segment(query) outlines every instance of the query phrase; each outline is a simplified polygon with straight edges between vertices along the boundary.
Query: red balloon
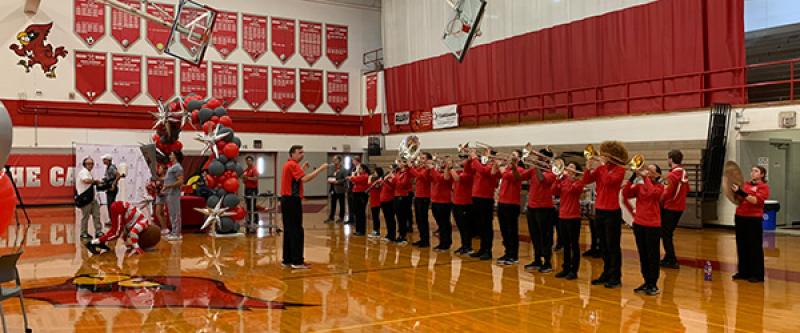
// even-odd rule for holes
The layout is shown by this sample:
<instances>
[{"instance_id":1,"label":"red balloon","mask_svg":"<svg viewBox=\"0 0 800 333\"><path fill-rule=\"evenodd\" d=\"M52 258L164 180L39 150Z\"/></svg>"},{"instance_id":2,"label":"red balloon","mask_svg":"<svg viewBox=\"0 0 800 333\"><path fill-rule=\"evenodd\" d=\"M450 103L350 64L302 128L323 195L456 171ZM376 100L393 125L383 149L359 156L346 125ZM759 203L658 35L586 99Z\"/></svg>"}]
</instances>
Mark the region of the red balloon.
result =
<instances>
[{"instance_id":1,"label":"red balloon","mask_svg":"<svg viewBox=\"0 0 800 333\"><path fill-rule=\"evenodd\" d=\"M210 109L215 109L218 107L222 106L222 102L218 99L211 99L207 104Z\"/></svg>"},{"instance_id":2,"label":"red balloon","mask_svg":"<svg viewBox=\"0 0 800 333\"><path fill-rule=\"evenodd\" d=\"M183 147L183 146L182 142L178 141L177 141L171 145L173 146L171 147L173 151L181 151Z\"/></svg>"},{"instance_id":3,"label":"red balloon","mask_svg":"<svg viewBox=\"0 0 800 333\"><path fill-rule=\"evenodd\" d=\"M246 214L246 210L242 207L239 206L232 210L235 215L231 216L234 220L241 220L245 218Z\"/></svg>"},{"instance_id":4,"label":"red balloon","mask_svg":"<svg viewBox=\"0 0 800 333\"><path fill-rule=\"evenodd\" d=\"M214 177L210 175L206 175L205 177L206 183L209 188L215 188L217 184L216 181L215 177Z\"/></svg>"},{"instance_id":5,"label":"red balloon","mask_svg":"<svg viewBox=\"0 0 800 333\"><path fill-rule=\"evenodd\" d=\"M224 188L226 192L233 193L237 193L239 186L239 182L237 179L233 178L228 178L223 184L223 188Z\"/></svg>"},{"instance_id":6,"label":"red balloon","mask_svg":"<svg viewBox=\"0 0 800 333\"><path fill-rule=\"evenodd\" d=\"M218 150L222 151L220 152L223 153L224 153L224 148L226 144L226 142L221 140L219 141L216 142L216 143Z\"/></svg>"},{"instance_id":7,"label":"red balloon","mask_svg":"<svg viewBox=\"0 0 800 333\"><path fill-rule=\"evenodd\" d=\"M228 179L223 175L219 175L221 176L216 177L216 188L222 187L222 186L225 182Z\"/></svg>"},{"instance_id":8,"label":"red balloon","mask_svg":"<svg viewBox=\"0 0 800 333\"><path fill-rule=\"evenodd\" d=\"M16 209L16 197L11 180L4 172L0 172L0 236L4 236L7 232L8 227L12 222L14 213Z\"/></svg>"},{"instance_id":9,"label":"red balloon","mask_svg":"<svg viewBox=\"0 0 800 333\"><path fill-rule=\"evenodd\" d=\"M224 155L230 159L236 158L238 156L239 152L239 148L236 144L231 142L232 143L228 143L224 146L223 151Z\"/></svg>"},{"instance_id":10,"label":"red balloon","mask_svg":"<svg viewBox=\"0 0 800 333\"><path fill-rule=\"evenodd\" d=\"M191 114L192 118L192 122L194 123L198 123L199 122L198 115L198 110L193 110Z\"/></svg>"},{"instance_id":11,"label":"red balloon","mask_svg":"<svg viewBox=\"0 0 800 333\"><path fill-rule=\"evenodd\" d=\"M232 127L232 119L228 116L227 115L219 118L219 123L227 127Z\"/></svg>"},{"instance_id":12,"label":"red balloon","mask_svg":"<svg viewBox=\"0 0 800 333\"><path fill-rule=\"evenodd\" d=\"M210 121L214 122L215 124L218 123L219 123L219 119L221 119L217 116L212 116L210 119Z\"/></svg>"},{"instance_id":13,"label":"red balloon","mask_svg":"<svg viewBox=\"0 0 800 333\"><path fill-rule=\"evenodd\" d=\"M160 144L160 135L158 134L153 134L152 139L153 142L158 144L159 142Z\"/></svg>"},{"instance_id":14,"label":"red balloon","mask_svg":"<svg viewBox=\"0 0 800 333\"><path fill-rule=\"evenodd\" d=\"M170 103L169 107L170 111L174 112L178 110L178 104L175 102L171 102L173 103Z\"/></svg>"},{"instance_id":15,"label":"red balloon","mask_svg":"<svg viewBox=\"0 0 800 333\"><path fill-rule=\"evenodd\" d=\"M214 130L214 127L217 125L210 121L206 121L202 126L205 133L207 134Z\"/></svg>"}]
</instances>

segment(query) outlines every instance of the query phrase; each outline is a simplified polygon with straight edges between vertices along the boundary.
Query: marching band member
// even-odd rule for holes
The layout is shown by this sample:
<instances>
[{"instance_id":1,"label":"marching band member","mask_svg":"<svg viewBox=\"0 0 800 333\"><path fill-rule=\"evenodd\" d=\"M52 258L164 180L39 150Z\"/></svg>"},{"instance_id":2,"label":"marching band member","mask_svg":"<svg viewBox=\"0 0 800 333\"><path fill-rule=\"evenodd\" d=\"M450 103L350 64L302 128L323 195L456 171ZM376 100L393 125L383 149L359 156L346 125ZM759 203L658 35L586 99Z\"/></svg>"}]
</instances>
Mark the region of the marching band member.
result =
<instances>
[{"instance_id":1,"label":"marching band member","mask_svg":"<svg viewBox=\"0 0 800 333\"><path fill-rule=\"evenodd\" d=\"M663 205L661 211L661 237L665 253L663 259L660 264L662 267L678 269L679 267L673 243L673 234L676 227L686 206L686 198L690 188L688 178L688 174L681 165L684 156L680 150L671 150L668 154L668 160L671 170L666 180L666 187L662 199Z\"/></svg>"},{"instance_id":2,"label":"marching band member","mask_svg":"<svg viewBox=\"0 0 800 333\"><path fill-rule=\"evenodd\" d=\"M571 162L565 169L559 180L552 184L552 188L553 194L560 197L559 214L559 223L561 226L560 230L563 234L564 244L562 271L555 275L556 278L565 278L568 280L575 280L579 271L580 263L580 251L579 242L581 227L581 213L580 198L583 192L584 186L582 179L576 179L577 166Z\"/></svg>"},{"instance_id":3,"label":"marching band member","mask_svg":"<svg viewBox=\"0 0 800 333\"><path fill-rule=\"evenodd\" d=\"M386 227L387 229L387 236L383 239L388 242L392 242L396 241L396 220L394 206L394 197L395 183L392 175L394 171L391 172L383 177L381 187L380 195L381 209L383 213ZM391 168L394 170L398 167L394 164Z\"/></svg>"},{"instance_id":4,"label":"marching band member","mask_svg":"<svg viewBox=\"0 0 800 333\"><path fill-rule=\"evenodd\" d=\"M761 166L752 166L751 171L751 180L740 187L735 184L731 187L740 203L735 212L735 223L738 266L738 272L733 276L733 280L747 280L753 283L764 282L764 257L762 243L763 232L762 225L764 202L769 196L769 187L766 182L767 170Z\"/></svg>"},{"instance_id":5,"label":"marching band member","mask_svg":"<svg viewBox=\"0 0 800 333\"><path fill-rule=\"evenodd\" d=\"M477 230L480 236L480 247L478 251L471 254L469 256L483 260L489 260L492 258L493 228L494 204L494 195L499 179L499 175L493 175L491 171L495 162L489 162L488 165L483 165L480 161L476 152L472 151L470 154L470 161L465 164L464 172L474 175L472 192L473 204L473 209L476 215L476 220ZM487 156L491 153L487 148Z\"/></svg>"},{"instance_id":6,"label":"marching band member","mask_svg":"<svg viewBox=\"0 0 800 333\"><path fill-rule=\"evenodd\" d=\"M420 248L426 248L430 247L430 236L428 212L431 202L431 185L430 170L427 164L432 158L431 153L424 152L419 155L420 159L419 166L413 166L409 163L409 173L416 181L414 197L414 216L419 230L420 240L412 244Z\"/></svg>"},{"instance_id":7,"label":"marching band member","mask_svg":"<svg viewBox=\"0 0 800 333\"><path fill-rule=\"evenodd\" d=\"M439 244L434 250L438 252L447 252L452 244L452 227L450 218L450 214L452 207L451 199L453 184L453 178L450 172L452 165L452 161L447 161L443 165L439 165L430 171L432 211L439 230Z\"/></svg>"},{"instance_id":8,"label":"marching band member","mask_svg":"<svg viewBox=\"0 0 800 333\"><path fill-rule=\"evenodd\" d=\"M367 195L366 190L369 185L369 174L370 172L368 166L362 163L360 163L355 166L354 174L346 178L353 184L352 193L353 191L352 197L354 200L355 213L354 211L355 221L355 229L354 236L364 236L366 233L366 211Z\"/></svg>"},{"instance_id":9,"label":"marching band member","mask_svg":"<svg viewBox=\"0 0 800 333\"><path fill-rule=\"evenodd\" d=\"M633 215L634 222L633 229L640 261L640 269L645 283L636 288L634 292L654 296L660 293L657 284L660 272L659 261L661 223L660 208L661 197L664 191L664 187L659 181L661 170L657 165L651 164L645 168L637 171L632 175L630 180L624 182L623 199L637 198L636 205ZM644 181L640 184L634 184L637 173Z\"/></svg>"},{"instance_id":10,"label":"marching band member","mask_svg":"<svg viewBox=\"0 0 800 333\"><path fill-rule=\"evenodd\" d=\"M556 182L556 176L548 170L543 171L541 168L534 166L523 172L521 179L529 181L529 189L526 216L528 224L529 233L534 249L534 258L532 262L524 266L526 271L532 271L537 270L542 273L547 273L552 272L552 264L551 264L554 222L552 218L556 217L553 201L552 185ZM541 149L539 154L552 158L553 154L549 149ZM545 161L545 157L539 156L539 161Z\"/></svg>"},{"instance_id":11,"label":"marching band member","mask_svg":"<svg viewBox=\"0 0 800 333\"><path fill-rule=\"evenodd\" d=\"M625 173L625 168L621 166L627 159L627 151L621 143L614 141L601 143L600 151L605 155L587 161L587 167L582 180L587 184L595 182L597 194L595 208L597 221L600 227L601 247L603 251L604 270L600 277L592 281L593 285L604 284L606 288L616 288L621 286L621 227L623 223L621 210L619 204L619 194ZM595 162L599 162L599 166L594 166Z\"/></svg>"},{"instance_id":12,"label":"marching band member","mask_svg":"<svg viewBox=\"0 0 800 333\"><path fill-rule=\"evenodd\" d=\"M411 224L412 213L410 193L411 191L411 178L409 173L407 164L400 164L398 169L390 176L394 182L394 210L397 220L399 236L395 241L396 244L401 245L405 245L408 243L406 237L409 228Z\"/></svg>"},{"instance_id":13,"label":"marching band member","mask_svg":"<svg viewBox=\"0 0 800 333\"><path fill-rule=\"evenodd\" d=\"M375 238L380 238L380 223L382 184L383 182L384 172L382 168L376 167L374 171L368 180L369 188L369 202L373 223L373 230L368 237Z\"/></svg>"},{"instance_id":14,"label":"marching band member","mask_svg":"<svg viewBox=\"0 0 800 333\"><path fill-rule=\"evenodd\" d=\"M497 265L514 265L518 263L519 241L519 226L521 183L521 173L525 171L520 165L520 157L523 153L518 150L514 150L509 161L501 167L496 163L492 165L492 175L501 177L497 213L504 245L506 253L497 260Z\"/></svg>"},{"instance_id":15,"label":"marching band member","mask_svg":"<svg viewBox=\"0 0 800 333\"><path fill-rule=\"evenodd\" d=\"M454 181L453 192L453 216L459 231L461 242L461 247L455 251L455 255L466 255L472 253L472 233L474 222L474 214L472 202L473 175L460 170L450 169L449 172ZM465 165L471 161L466 159L463 163Z\"/></svg>"}]
</instances>

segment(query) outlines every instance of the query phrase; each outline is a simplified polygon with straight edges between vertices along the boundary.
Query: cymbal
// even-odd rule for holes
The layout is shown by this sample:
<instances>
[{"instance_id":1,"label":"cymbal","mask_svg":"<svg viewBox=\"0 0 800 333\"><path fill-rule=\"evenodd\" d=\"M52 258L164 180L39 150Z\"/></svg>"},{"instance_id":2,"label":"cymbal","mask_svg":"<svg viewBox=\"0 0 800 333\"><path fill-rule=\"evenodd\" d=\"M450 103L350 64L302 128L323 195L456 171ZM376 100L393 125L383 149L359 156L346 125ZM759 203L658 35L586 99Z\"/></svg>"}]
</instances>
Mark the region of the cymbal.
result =
<instances>
[{"instance_id":1,"label":"cymbal","mask_svg":"<svg viewBox=\"0 0 800 333\"><path fill-rule=\"evenodd\" d=\"M730 187L735 184L741 187L744 183L744 179L740 168L736 162L732 161L727 161L724 166L723 176L722 183L722 191L728 199L730 201L735 205L739 205L739 200L737 199L735 194Z\"/></svg>"}]
</instances>

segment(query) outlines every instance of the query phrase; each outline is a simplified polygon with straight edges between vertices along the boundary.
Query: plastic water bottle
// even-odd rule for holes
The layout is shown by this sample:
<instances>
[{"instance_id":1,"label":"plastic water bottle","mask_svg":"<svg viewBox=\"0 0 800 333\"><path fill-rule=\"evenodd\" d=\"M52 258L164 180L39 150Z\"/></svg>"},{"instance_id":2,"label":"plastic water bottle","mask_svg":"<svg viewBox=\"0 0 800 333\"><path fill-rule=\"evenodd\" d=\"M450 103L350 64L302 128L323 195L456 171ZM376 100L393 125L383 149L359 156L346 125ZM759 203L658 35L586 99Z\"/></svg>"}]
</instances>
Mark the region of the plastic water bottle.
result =
<instances>
[{"instance_id":1,"label":"plastic water bottle","mask_svg":"<svg viewBox=\"0 0 800 333\"><path fill-rule=\"evenodd\" d=\"M704 280L707 281L711 281L712 279L712 267L711 262L707 260L705 263L704 268Z\"/></svg>"}]
</instances>

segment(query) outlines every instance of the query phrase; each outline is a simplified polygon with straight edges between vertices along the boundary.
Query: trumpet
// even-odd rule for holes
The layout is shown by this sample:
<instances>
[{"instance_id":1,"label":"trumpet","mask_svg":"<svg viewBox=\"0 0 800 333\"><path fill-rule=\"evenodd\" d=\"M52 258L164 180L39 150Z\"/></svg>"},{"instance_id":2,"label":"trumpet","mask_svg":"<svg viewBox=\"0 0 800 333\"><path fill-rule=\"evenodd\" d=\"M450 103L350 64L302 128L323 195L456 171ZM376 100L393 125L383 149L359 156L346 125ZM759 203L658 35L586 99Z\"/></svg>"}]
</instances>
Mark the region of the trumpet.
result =
<instances>
[{"instance_id":1,"label":"trumpet","mask_svg":"<svg viewBox=\"0 0 800 333\"><path fill-rule=\"evenodd\" d=\"M599 153L595 150L592 144L588 144L584 149L583 153L586 160L591 160L595 159L599 157Z\"/></svg>"},{"instance_id":2,"label":"trumpet","mask_svg":"<svg viewBox=\"0 0 800 333\"><path fill-rule=\"evenodd\" d=\"M628 167L631 171L636 172L640 170L644 167L645 163L645 161L644 157L640 154L635 154L627 164Z\"/></svg>"}]
</instances>

